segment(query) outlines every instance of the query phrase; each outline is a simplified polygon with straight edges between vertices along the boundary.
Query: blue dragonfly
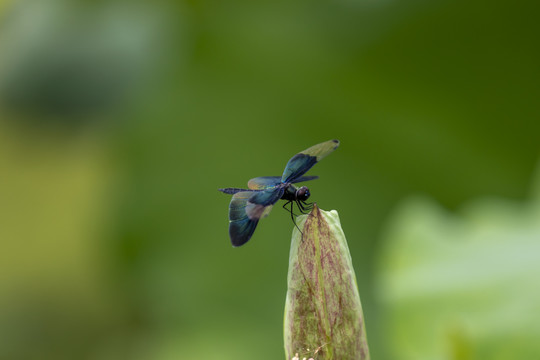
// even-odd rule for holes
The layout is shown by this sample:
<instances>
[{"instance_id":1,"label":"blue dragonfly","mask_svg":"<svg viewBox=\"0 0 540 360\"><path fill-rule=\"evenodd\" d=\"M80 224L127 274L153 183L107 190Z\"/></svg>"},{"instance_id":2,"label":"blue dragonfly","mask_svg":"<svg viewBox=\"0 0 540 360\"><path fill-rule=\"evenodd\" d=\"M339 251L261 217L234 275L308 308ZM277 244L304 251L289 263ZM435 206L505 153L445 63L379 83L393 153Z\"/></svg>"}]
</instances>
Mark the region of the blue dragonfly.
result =
<instances>
[{"instance_id":1,"label":"blue dragonfly","mask_svg":"<svg viewBox=\"0 0 540 360\"><path fill-rule=\"evenodd\" d=\"M238 247L249 241L253 234L260 219L267 216L276 202L281 199L288 201L282 206L291 213L291 217L296 227L293 212L293 205L296 204L302 214L311 209L312 204L305 201L311 196L309 190L306 186L298 187L294 184L316 179L319 176L302 176L312 167L323 158L335 150L340 144L338 140L330 140L311 147L293 156L288 162L282 176L269 176L253 178L248 183L248 189L236 188L230 188L218 189L222 192L233 195L229 208L229 235L233 246ZM290 204L290 210L285 207Z\"/></svg>"}]
</instances>

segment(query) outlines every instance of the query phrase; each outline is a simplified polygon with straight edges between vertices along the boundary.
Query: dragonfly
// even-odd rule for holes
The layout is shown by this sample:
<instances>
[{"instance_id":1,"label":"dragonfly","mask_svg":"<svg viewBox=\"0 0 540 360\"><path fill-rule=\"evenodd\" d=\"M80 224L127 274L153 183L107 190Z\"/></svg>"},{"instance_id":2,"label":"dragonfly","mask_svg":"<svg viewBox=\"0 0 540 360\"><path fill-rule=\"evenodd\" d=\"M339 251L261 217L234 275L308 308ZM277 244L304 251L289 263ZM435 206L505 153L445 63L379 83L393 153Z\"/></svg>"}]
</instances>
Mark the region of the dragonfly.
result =
<instances>
[{"instance_id":1,"label":"dragonfly","mask_svg":"<svg viewBox=\"0 0 540 360\"><path fill-rule=\"evenodd\" d=\"M319 161L337 149L340 142L334 139L313 146L294 155L287 163L282 176L267 176L254 178L248 181L248 189L236 188L217 189L224 193L233 195L229 207L229 234L233 247L239 247L248 242L252 236L260 219L268 216L273 206L281 199L287 202L282 206L291 213L291 218L297 229L292 206L296 204L300 212L304 213L312 208L312 203L306 203L311 194L306 186L296 187L295 184L316 179L319 176L302 176ZM290 210L286 208L290 203Z\"/></svg>"}]
</instances>

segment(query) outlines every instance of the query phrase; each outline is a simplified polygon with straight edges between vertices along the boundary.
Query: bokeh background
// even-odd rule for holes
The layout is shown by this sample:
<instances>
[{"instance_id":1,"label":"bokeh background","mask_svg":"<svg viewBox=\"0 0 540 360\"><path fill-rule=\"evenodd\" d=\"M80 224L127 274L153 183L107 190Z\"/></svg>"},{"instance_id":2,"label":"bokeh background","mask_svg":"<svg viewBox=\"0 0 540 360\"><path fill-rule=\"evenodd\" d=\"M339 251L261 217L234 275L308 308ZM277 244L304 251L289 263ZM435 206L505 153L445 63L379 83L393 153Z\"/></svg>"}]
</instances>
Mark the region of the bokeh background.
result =
<instances>
[{"instance_id":1,"label":"bokeh background","mask_svg":"<svg viewBox=\"0 0 540 360\"><path fill-rule=\"evenodd\" d=\"M540 150L540 26L538 1L391 0L153 1L0 0L0 359L153 359L283 359L282 325L291 224L289 214L278 207L260 224L253 239L243 248L232 248L227 235L229 197L216 191L221 187L241 187L253 176L280 175L287 160L298 151L331 138L341 139L341 147L309 172L322 178L309 184L313 199L322 209L339 211L356 270L373 359L540 359L540 179L538 165Z\"/></svg>"}]
</instances>

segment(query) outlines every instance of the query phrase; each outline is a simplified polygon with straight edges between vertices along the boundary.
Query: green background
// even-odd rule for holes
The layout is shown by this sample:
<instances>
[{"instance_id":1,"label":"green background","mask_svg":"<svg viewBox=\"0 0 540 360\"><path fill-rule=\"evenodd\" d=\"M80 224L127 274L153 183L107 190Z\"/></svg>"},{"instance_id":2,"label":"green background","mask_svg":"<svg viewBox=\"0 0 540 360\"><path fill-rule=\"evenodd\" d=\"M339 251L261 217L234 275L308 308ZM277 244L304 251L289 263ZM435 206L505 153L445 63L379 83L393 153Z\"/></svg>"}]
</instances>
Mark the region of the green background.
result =
<instances>
[{"instance_id":1,"label":"green background","mask_svg":"<svg viewBox=\"0 0 540 360\"><path fill-rule=\"evenodd\" d=\"M538 2L521 0L510 3L499 1L196 1L1 1L0 9L0 359L283 359L282 328L291 223L289 215L277 206L244 248L232 249L227 232L228 196L216 191L221 187L243 187L252 176L280 175L289 157L310 146L336 137L342 146L308 173L321 178L309 184L312 198L323 210L338 210L356 269L372 359L519 359L515 352L475 352L478 337L463 335L457 310L448 314L456 331L445 332L456 346L433 351L433 340L422 340L430 325L417 321L418 304L395 309L383 296L388 289L380 276L394 265L387 254L396 224L396 207L407 210L407 198L419 195L436 205L420 217L402 215L410 224L440 212L457 217L466 205L478 198L506 199L511 204L527 203L540 148L540 62ZM512 314L511 319L532 317L530 309L510 311L501 304L491 315ZM455 302L489 304L493 298L471 298L465 289ZM512 349L539 350L527 336L517 338ZM497 268L502 274L520 261L519 255ZM507 321L490 341L502 345ZM399 340L400 332L418 336L417 343ZM419 249L418 264L434 255ZM479 328L494 327L486 318L478 319ZM511 230L504 239L519 246ZM486 267L480 258L470 271ZM441 236L436 225L430 233L434 239ZM532 334L525 323L517 333ZM464 241L459 232L448 242ZM529 236L540 241L537 227ZM526 296L540 298L538 289ZM424 280L408 278L412 285Z\"/></svg>"}]
</instances>

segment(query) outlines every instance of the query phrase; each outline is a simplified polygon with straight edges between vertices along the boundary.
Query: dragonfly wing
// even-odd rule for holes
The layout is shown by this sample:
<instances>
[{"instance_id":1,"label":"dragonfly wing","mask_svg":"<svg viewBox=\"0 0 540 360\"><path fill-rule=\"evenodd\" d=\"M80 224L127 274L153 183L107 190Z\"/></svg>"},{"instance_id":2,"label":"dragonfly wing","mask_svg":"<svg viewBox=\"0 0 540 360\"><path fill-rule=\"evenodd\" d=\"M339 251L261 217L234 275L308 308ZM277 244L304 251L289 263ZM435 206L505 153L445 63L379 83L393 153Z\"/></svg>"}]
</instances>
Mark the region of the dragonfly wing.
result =
<instances>
[{"instance_id":1,"label":"dragonfly wing","mask_svg":"<svg viewBox=\"0 0 540 360\"><path fill-rule=\"evenodd\" d=\"M339 140L330 140L325 142L315 145L293 156L286 165L281 181L285 183L289 182L293 182L308 171L316 163L335 150L339 145Z\"/></svg>"},{"instance_id":2,"label":"dragonfly wing","mask_svg":"<svg viewBox=\"0 0 540 360\"><path fill-rule=\"evenodd\" d=\"M260 177L254 178L248 181L248 187L249 189L258 190L262 190L275 187L277 185L281 183L281 177L273 176L267 176L265 177Z\"/></svg>"},{"instance_id":3,"label":"dragonfly wing","mask_svg":"<svg viewBox=\"0 0 540 360\"><path fill-rule=\"evenodd\" d=\"M290 182L293 183L298 183L307 181L314 180L319 178L319 176L301 176Z\"/></svg>"},{"instance_id":4,"label":"dragonfly wing","mask_svg":"<svg viewBox=\"0 0 540 360\"><path fill-rule=\"evenodd\" d=\"M233 246L237 247L242 245L249 241L255 230L259 220L263 217L267 216L271 210L273 205L280 199L284 192L283 188L276 187L260 191L245 191L234 194L229 207L229 234Z\"/></svg>"}]
</instances>

